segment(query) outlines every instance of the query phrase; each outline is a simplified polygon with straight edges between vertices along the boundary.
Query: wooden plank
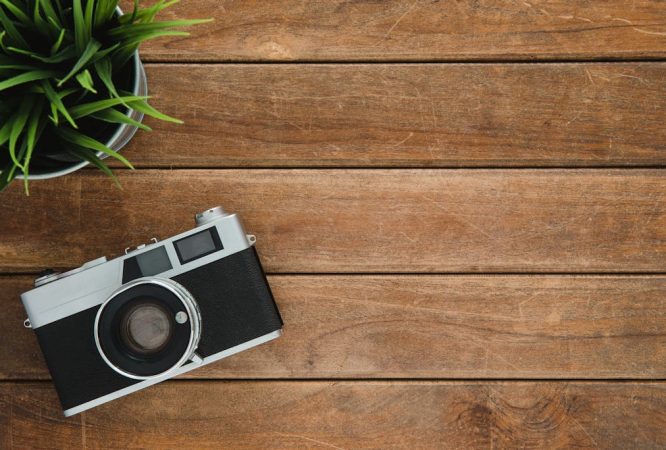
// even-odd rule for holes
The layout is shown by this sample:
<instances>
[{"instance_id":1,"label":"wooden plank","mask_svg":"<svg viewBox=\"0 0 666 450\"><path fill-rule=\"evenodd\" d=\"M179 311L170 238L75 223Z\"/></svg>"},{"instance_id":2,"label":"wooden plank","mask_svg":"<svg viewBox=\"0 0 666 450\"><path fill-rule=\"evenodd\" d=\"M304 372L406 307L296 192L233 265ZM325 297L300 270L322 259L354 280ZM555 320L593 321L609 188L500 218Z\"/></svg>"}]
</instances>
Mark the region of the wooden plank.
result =
<instances>
[{"instance_id":1,"label":"wooden plank","mask_svg":"<svg viewBox=\"0 0 666 450\"><path fill-rule=\"evenodd\" d=\"M99 172L88 171L56 180L32 183L31 196L26 198L18 182L3 194L0 268L5 271L36 271L46 267L73 267L103 255L118 255L125 247L149 241L152 236L163 238L191 228L193 214L218 203L241 216L248 231L258 235L258 246L266 270L271 273L500 272L663 272L666 253L666 171L640 170L225 170L125 171L119 176L125 190L115 190L110 180Z\"/></svg>"},{"instance_id":2,"label":"wooden plank","mask_svg":"<svg viewBox=\"0 0 666 450\"><path fill-rule=\"evenodd\" d=\"M649 58L666 56L664 41L666 13L660 0L637 0L629 4L625 1L581 2L570 0L551 2L540 0L509 2L504 0L445 2L399 0L350 2L343 0L312 2L289 0L265 2L241 0L230 1L202 0L185 2L171 8L162 16L166 19L214 17L215 21L192 29L193 37L158 40L143 47L143 55L150 60L171 61L193 60L202 61L288 61L299 60L332 61L393 60L508 60L606 58ZM132 2L125 0L126 10Z\"/></svg>"},{"instance_id":3,"label":"wooden plank","mask_svg":"<svg viewBox=\"0 0 666 450\"><path fill-rule=\"evenodd\" d=\"M557 166L621 166L666 164L666 63L629 63L625 64L598 64L314 65L148 65L150 92L157 107L186 121L184 126L148 120L155 132L139 133L124 153L139 167L211 167L340 166L370 167Z\"/></svg>"},{"instance_id":4,"label":"wooden plank","mask_svg":"<svg viewBox=\"0 0 666 450\"><path fill-rule=\"evenodd\" d=\"M233 383L167 382L67 419L63 418L51 387L44 384L0 384L0 442L6 448L286 448L566 448L659 448L666 442L666 391L662 383L487 383L285 382L237 382Z\"/></svg>"},{"instance_id":5,"label":"wooden plank","mask_svg":"<svg viewBox=\"0 0 666 450\"><path fill-rule=\"evenodd\" d=\"M188 378L588 378L666 379L666 277L476 276L270 276L269 280L285 322L284 335L276 341L189 373ZM31 277L0 277L0 301L4 306L4 324L0 331L0 379L48 379L48 374L33 334L22 326L25 314L18 298L19 294L30 287Z\"/></svg>"}]
</instances>

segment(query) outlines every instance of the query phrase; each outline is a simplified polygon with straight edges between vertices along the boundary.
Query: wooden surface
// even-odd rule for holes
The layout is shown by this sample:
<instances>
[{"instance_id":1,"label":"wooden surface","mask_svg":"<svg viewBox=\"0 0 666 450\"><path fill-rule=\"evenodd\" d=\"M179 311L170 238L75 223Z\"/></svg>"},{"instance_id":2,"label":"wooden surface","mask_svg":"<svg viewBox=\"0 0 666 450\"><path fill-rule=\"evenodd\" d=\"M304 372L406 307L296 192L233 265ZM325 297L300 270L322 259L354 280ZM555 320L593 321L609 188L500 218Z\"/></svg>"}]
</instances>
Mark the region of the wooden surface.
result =
<instances>
[{"instance_id":1,"label":"wooden surface","mask_svg":"<svg viewBox=\"0 0 666 450\"><path fill-rule=\"evenodd\" d=\"M224 383L171 381L69 419L62 418L54 392L45 384L0 385L0 424L7 432L0 435L0 445L39 448L236 448L406 448L444 447L459 448L657 448L661 446L666 419L666 404L662 383L594 383L456 382L246 382Z\"/></svg>"},{"instance_id":2,"label":"wooden surface","mask_svg":"<svg viewBox=\"0 0 666 450\"><path fill-rule=\"evenodd\" d=\"M33 183L27 199L18 184L0 195L0 298L4 313L0 336L0 448L662 448L666 443L666 9L660 0L586 2L560 1L235 1L193 0L175 5L166 17L215 17L215 22L192 29L193 37L158 40L142 49L155 106L186 121L180 126L146 120L155 132L138 134L124 152L139 170L118 170L123 192L96 171L87 170L56 180ZM285 322L283 338L66 420L61 413L34 335L21 325L25 315L18 297L42 268L70 269L98 256L118 256L125 247L189 229L194 212L219 204L239 214L249 232L257 235L259 252Z\"/></svg>"},{"instance_id":3,"label":"wooden surface","mask_svg":"<svg viewBox=\"0 0 666 450\"><path fill-rule=\"evenodd\" d=\"M666 10L661 0L620 0L579 2L571 0L532 0L438 1L426 0L354 1L338 0L316 1L199 0L180 3L166 14L169 18L212 17L215 21L201 27L194 37L167 39L146 46L144 53L147 59L163 61L253 61L262 60L295 61L352 61L385 60L395 61L585 59L663 58L666 54L663 35L666 31Z\"/></svg>"},{"instance_id":4,"label":"wooden surface","mask_svg":"<svg viewBox=\"0 0 666 450\"><path fill-rule=\"evenodd\" d=\"M285 334L280 340L187 374L186 378L261 379L305 378L368 379L422 378L574 378L578 379L629 378L649 379L663 377L666 367L666 277L636 276L526 276L347 275L270 275L269 281L287 326ZM0 331L0 370L0 380L49 379L35 337L22 328L25 314L19 301L8 303L7 323ZM29 285L31 277L0 278L0 291L15 299Z\"/></svg>"},{"instance_id":5,"label":"wooden surface","mask_svg":"<svg viewBox=\"0 0 666 450\"><path fill-rule=\"evenodd\" d=\"M666 172L657 169L615 170L383 170L254 170L143 170L136 173L123 171L120 178L124 191L117 190L105 175L90 171L81 175L40 183L31 188L32 195L27 200L19 183L4 194L3 240L0 244L0 268L31 273L46 267L70 267L102 255L117 256L125 247L176 234L193 226L193 212L220 203L241 216L247 229L258 236L258 246L266 270L273 273L500 272L663 272L666 253ZM20 214L25 207L34 214Z\"/></svg>"},{"instance_id":6,"label":"wooden surface","mask_svg":"<svg viewBox=\"0 0 666 450\"><path fill-rule=\"evenodd\" d=\"M666 107L666 63L592 64L487 64L257 65L147 65L154 104L185 119L185 126L149 121L160 138L142 132L126 151L133 162L145 167L350 166L354 167L421 166L455 167L576 166L610 166L663 165L666 161L664 114Z\"/></svg>"}]
</instances>

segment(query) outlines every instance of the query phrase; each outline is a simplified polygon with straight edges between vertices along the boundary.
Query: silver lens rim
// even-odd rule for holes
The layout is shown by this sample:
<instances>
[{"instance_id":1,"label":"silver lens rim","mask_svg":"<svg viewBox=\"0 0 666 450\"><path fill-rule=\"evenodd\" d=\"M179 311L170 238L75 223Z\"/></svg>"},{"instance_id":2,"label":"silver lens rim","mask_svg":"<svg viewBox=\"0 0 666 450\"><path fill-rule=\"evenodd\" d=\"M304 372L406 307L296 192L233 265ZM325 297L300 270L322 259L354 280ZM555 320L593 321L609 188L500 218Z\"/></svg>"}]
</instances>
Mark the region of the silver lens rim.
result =
<instances>
[{"instance_id":1,"label":"silver lens rim","mask_svg":"<svg viewBox=\"0 0 666 450\"><path fill-rule=\"evenodd\" d=\"M94 327L94 336L95 342L98 352L106 364L116 372L128 378L139 380L147 380L159 378L166 378L174 374L181 366L192 358L198 346L201 335L201 316L199 308L194 298L185 287L170 279L155 277L144 277L132 281L122 286L117 290L112 293L99 309L96 315ZM137 375L126 371L112 363L105 354L102 348L99 336L99 323L103 312L107 305L111 302L120 294L138 285L147 284L157 285L166 289L173 293L183 305L191 321L190 326L190 336L188 345L186 350L178 361L168 369L160 373L147 376Z\"/></svg>"}]
</instances>

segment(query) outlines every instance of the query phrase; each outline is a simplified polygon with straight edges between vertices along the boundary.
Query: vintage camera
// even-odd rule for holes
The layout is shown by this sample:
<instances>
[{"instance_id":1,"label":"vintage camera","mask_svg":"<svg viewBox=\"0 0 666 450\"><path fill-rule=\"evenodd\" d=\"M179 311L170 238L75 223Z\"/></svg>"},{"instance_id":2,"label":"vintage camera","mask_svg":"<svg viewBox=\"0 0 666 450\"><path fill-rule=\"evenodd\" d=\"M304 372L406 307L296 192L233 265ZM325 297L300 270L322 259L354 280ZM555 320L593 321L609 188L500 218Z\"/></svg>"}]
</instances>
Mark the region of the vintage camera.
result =
<instances>
[{"instance_id":1,"label":"vintage camera","mask_svg":"<svg viewBox=\"0 0 666 450\"><path fill-rule=\"evenodd\" d=\"M91 261L76 269L61 274L49 273L35 280L35 288L20 296L28 316L25 324L35 331L66 416L70 416L215 361L279 337L283 323L254 247L255 237L246 234L237 216L217 207L195 215L196 225L194 229L159 242L155 239L109 261L104 257Z\"/></svg>"}]
</instances>

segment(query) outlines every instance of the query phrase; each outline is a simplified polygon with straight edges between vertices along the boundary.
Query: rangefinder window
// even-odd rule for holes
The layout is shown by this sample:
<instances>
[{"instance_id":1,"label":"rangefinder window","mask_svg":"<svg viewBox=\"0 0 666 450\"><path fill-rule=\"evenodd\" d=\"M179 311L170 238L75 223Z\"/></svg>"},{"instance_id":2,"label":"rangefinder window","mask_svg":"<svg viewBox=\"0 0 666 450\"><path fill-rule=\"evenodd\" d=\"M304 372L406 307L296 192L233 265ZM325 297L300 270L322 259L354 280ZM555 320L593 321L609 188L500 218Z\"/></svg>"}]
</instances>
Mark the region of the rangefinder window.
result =
<instances>
[{"instance_id":1,"label":"rangefinder window","mask_svg":"<svg viewBox=\"0 0 666 450\"><path fill-rule=\"evenodd\" d=\"M124 260L123 281L124 283L137 278L156 275L173 268L170 262L164 246L160 247L146 252L131 258Z\"/></svg>"},{"instance_id":2,"label":"rangefinder window","mask_svg":"<svg viewBox=\"0 0 666 450\"><path fill-rule=\"evenodd\" d=\"M184 264L219 250L223 249L223 247L216 229L213 227L174 242L178 257L181 263Z\"/></svg>"},{"instance_id":3,"label":"rangefinder window","mask_svg":"<svg viewBox=\"0 0 666 450\"><path fill-rule=\"evenodd\" d=\"M161 247L141 254L136 256L137 262L141 272L142 276L152 276L163 272L172 269L172 267L165 249L162 245Z\"/></svg>"}]
</instances>

